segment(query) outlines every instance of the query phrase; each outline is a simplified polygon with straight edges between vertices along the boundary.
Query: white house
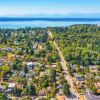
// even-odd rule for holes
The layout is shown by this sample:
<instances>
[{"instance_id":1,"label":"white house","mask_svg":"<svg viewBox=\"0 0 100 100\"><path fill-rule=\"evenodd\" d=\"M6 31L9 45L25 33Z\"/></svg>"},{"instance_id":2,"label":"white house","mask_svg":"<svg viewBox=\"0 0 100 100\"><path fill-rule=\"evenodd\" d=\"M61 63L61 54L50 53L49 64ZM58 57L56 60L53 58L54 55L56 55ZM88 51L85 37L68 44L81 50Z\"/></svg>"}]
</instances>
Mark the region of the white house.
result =
<instances>
[{"instance_id":1,"label":"white house","mask_svg":"<svg viewBox=\"0 0 100 100\"><path fill-rule=\"evenodd\" d=\"M8 88L14 88L15 87L15 83L9 83Z\"/></svg>"}]
</instances>

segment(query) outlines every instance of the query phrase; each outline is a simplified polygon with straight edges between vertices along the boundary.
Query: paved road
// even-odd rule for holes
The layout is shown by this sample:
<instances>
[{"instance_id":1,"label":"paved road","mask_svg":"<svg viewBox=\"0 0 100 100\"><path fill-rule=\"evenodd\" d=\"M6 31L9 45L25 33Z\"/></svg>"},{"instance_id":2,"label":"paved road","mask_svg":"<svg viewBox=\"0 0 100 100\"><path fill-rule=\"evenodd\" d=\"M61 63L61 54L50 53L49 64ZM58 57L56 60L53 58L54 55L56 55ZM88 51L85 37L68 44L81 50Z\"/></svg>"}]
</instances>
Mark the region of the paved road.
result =
<instances>
[{"instance_id":1,"label":"paved road","mask_svg":"<svg viewBox=\"0 0 100 100\"><path fill-rule=\"evenodd\" d=\"M70 90L72 94L71 98L68 100L78 100L78 92L77 94L73 86L73 82L69 74L68 75L68 71L67 66L66 68L67 62L65 60L63 55L56 42L55 41L54 39L54 45L58 52L58 56L59 54L61 64L64 71L65 72L67 73L64 75L64 76L70 86ZM52 38L53 38L52 34L49 30L48 32L48 35Z\"/></svg>"}]
</instances>

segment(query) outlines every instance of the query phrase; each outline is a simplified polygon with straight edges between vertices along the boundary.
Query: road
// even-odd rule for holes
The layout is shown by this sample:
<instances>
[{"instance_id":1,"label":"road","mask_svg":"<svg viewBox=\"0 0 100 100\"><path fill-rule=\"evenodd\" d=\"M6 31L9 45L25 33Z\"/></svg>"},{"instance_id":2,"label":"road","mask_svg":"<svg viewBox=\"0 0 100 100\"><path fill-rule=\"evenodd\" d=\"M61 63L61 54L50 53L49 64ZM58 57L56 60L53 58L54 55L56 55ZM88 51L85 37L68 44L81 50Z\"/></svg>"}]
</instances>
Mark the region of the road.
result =
<instances>
[{"instance_id":1,"label":"road","mask_svg":"<svg viewBox=\"0 0 100 100\"><path fill-rule=\"evenodd\" d=\"M70 86L70 90L72 95L71 94L71 98L68 99L70 100L78 100L79 95L78 94L73 86L73 81L69 74L68 75L68 70L66 66L67 64L67 62L66 62L64 57L59 47L55 41L54 39L54 47L57 49L59 57L60 57L60 62L62 66L64 72L66 72L66 74L64 76ZM48 34L51 39L53 38L52 34L49 30L48 33Z\"/></svg>"}]
</instances>

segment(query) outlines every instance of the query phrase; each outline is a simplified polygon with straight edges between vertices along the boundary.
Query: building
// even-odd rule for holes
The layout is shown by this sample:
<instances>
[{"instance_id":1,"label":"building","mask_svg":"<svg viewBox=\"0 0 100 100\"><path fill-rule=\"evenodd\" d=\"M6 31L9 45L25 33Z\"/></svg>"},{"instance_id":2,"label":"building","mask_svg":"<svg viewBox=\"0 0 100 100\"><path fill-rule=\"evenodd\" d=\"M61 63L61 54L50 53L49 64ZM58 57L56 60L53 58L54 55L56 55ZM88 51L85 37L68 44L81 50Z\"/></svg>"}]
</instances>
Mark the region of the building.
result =
<instances>
[{"instance_id":1,"label":"building","mask_svg":"<svg viewBox=\"0 0 100 100\"><path fill-rule=\"evenodd\" d=\"M22 69L22 71L20 71L19 76L21 77L25 77L25 73Z\"/></svg>"},{"instance_id":2,"label":"building","mask_svg":"<svg viewBox=\"0 0 100 100\"><path fill-rule=\"evenodd\" d=\"M99 69L100 66L96 66L98 65L94 66L89 66L89 68L90 72L95 73L96 73L100 70Z\"/></svg>"},{"instance_id":3,"label":"building","mask_svg":"<svg viewBox=\"0 0 100 100\"><path fill-rule=\"evenodd\" d=\"M100 100L100 95L98 96L97 96L93 94L85 94L85 100Z\"/></svg>"},{"instance_id":4,"label":"building","mask_svg":"<svg viewBox=\"0 0 100 100\"><path fill-rule=\"evenodd\" d=\"M79 100L85 100L85 96L83 95L79 95Z\"/></svg>"},{"instance_id":5,"label":"building","mask_svg":"<svg viewBox=\"0 0 100 100\"><path fill-rule=\"evenodd\" d=\"M15 83L9 83L8 88L13 89L15 87Z\"/></svg>"},{"instance_id":6,"label":"building","mask_svg":"<svg viewBox=\"0 0 100 100\"><path fill-rule=\"evenodd\" d=\"M57 100L66 100L65 97L66 96L57 96Z\"/></svg>"},{"instance_id":7,"label":"building","mask_svg":"<svg viewBox=\"0 0 100 100\"><path fill-rule=\"evenodd\" d=\"M95 83L95 87L97 88L97 93L100 94L100 82L96 82L98 83Z\"/></svg>"},{"instance_id":8,"label":"building","mask_svg":"<svg viewBox=\"0 0 100 100\"><path fill-rule=\"evenodd\" d=\"M39 63L37 62L32 63L34 62L28 62L27 65L28 70L31 70L39 65Z\"/></svg>"}]
</instances>

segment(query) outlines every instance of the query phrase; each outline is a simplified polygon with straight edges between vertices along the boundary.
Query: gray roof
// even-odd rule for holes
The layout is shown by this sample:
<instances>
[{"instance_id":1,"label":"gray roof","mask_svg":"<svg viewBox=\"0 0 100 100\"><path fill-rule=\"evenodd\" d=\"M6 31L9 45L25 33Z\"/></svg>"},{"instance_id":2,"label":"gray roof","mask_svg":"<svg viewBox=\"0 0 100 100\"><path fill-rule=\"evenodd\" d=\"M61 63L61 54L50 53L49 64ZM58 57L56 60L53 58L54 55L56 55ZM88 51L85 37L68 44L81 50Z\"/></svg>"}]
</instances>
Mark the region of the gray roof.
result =
<instances>
[{"instance_id":1,"label":"gray roof","mask_svg":"<svg viewBox=\"0 0 100 100\"><path fill-rule=\"evenodd\" d=\"M93 94L85 94L85 96L86 100L100 100L100 95L98 96L97 96Z\"/></svg>"},{"instance_id":2,"label":"gray roof","mask_svg":"<svg viewBox=\"0 0 100 100\"><path fill-rule=\"evenodd\" d=\"M25 72L24 71L20 71L20 75L19 73L20 76L25 76Z\"/></svg>"}]
</instances>

